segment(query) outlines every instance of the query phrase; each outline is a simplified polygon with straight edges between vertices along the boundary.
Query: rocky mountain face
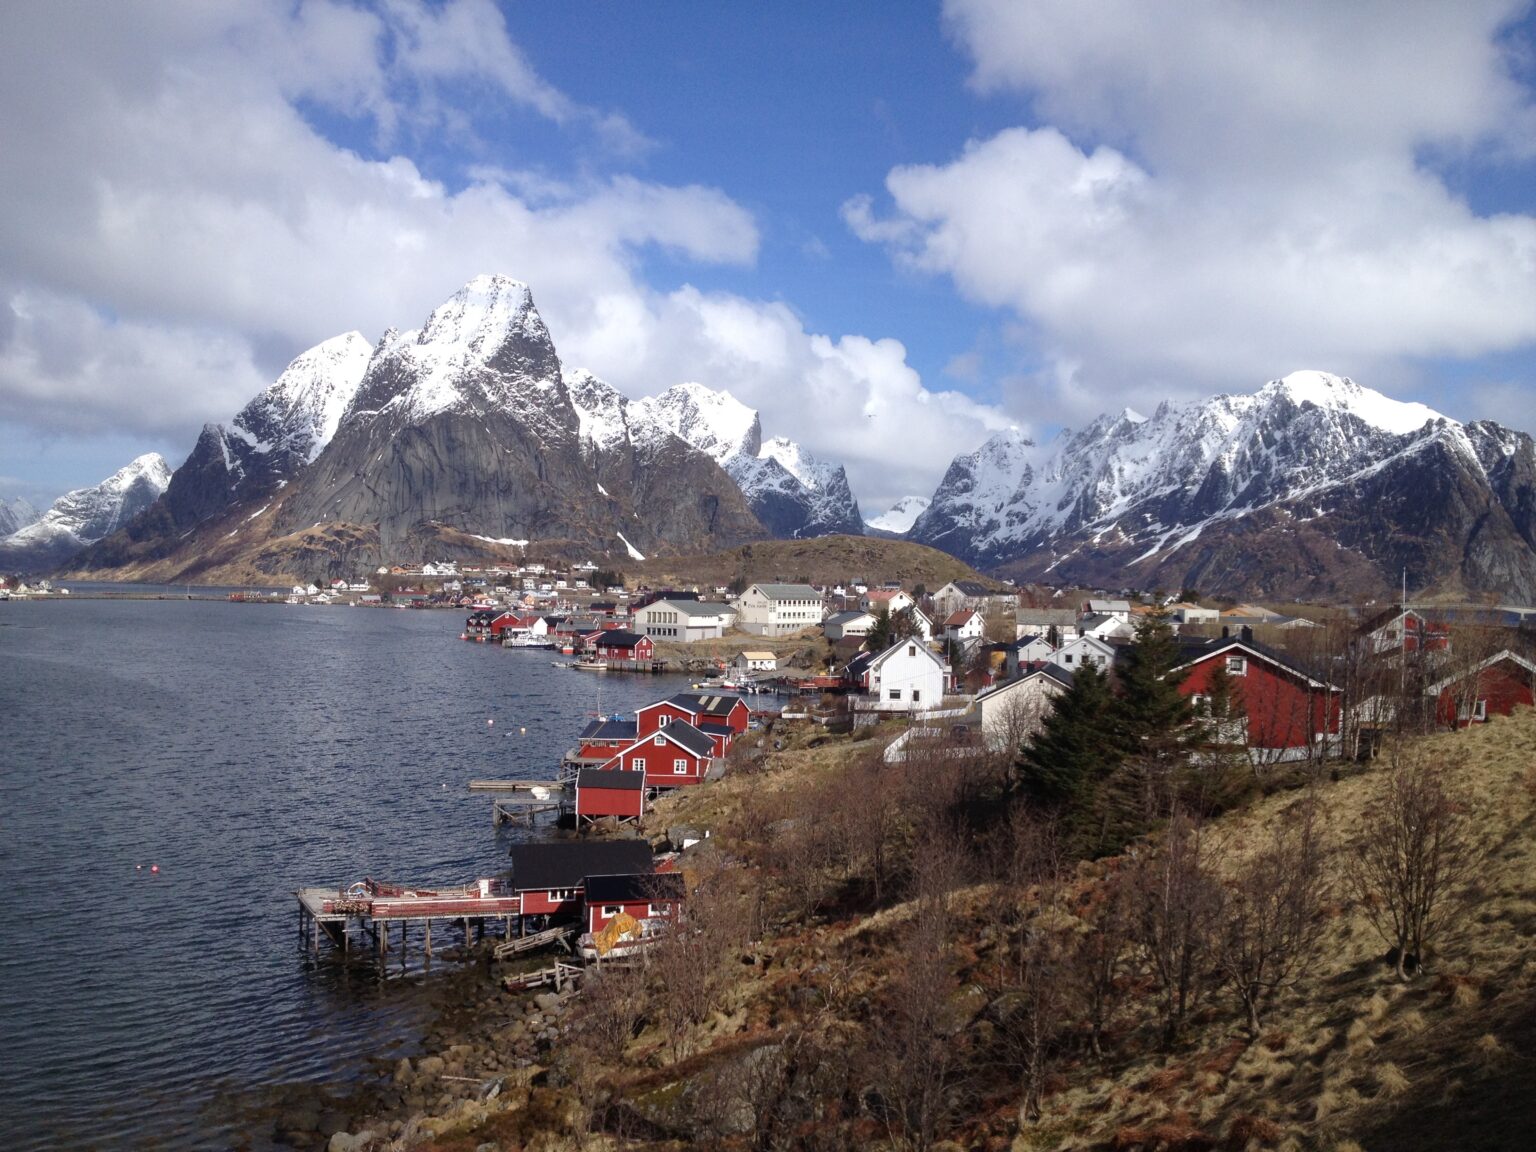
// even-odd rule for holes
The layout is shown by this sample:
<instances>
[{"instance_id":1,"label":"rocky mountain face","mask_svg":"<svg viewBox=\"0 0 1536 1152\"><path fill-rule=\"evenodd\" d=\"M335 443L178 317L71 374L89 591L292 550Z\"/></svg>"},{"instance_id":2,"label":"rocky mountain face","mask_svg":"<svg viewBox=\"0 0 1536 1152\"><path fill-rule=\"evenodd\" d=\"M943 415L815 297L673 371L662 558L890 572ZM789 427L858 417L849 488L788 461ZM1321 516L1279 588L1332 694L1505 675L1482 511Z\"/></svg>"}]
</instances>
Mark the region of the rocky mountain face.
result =
<instances>
[{"instance_id":1,"label":"rocky mountain face","mask_svg":"<svg viewBox=\"0 0 1536 1152\"><path fill-rule=\"evenodd\" d=\"M7 536L37 521L42 514L25 498L17 497L8 501L0 501L0 538Z\"/></svg>"},{"instance_id":2,"label":"rocky mountain face","mask_svg":"<svg viewBox=\"0 0 1536 1152\"><path fill-rule=\"evenodd\" d=\"M834 534L863 534L863 520L842 466L821 462L790 440L778 436L763 442L759 414L722 391L714 391L694 382L676 386L643 403L653 418L691 445L710 454L736 482L752 511L774 537L803 538Z\"/></svg>"},{"instance_id":3,"label":"rocky mountain face","mask_svg":"<svg viewBox=\"0 0 1536 1152\"><path fill-rule=\"evenodd\" d=\"M356 333L330 340L302 356L228 426L208 427L164 499L119 533L82 555L75 567L165 578L245 574L349 575L380 562L508 557L507 550L535 542L547 553L567 551L625 559L653 551L709 551L765 535L732 482L710 457L649 418L644 409L588 375L573 376L574 396L528 286L502 276L481 276L467 284L411 332L390 331L371 349Z\"/></svg>"},{"instance_id":4,"label":"rocky mountain face","mask_svg":"<svg viewBox=\"0 0 1536 1152\"><path fill-rule=\"evenodd\" d=\"M342 414L360 386L371 355L371 347L361 333L351 332L324 342L297 357L270 387L255 398L228 424L207 424L187 461L175 472L164 502L170 521L178 530L188 529L228 508L264 498L276 492L316 458L334 435Z\"/></svg>"},{"instance_id":5,"label":"rocky mountain face","mask_svg":"<svg viewBox=\"0 0 1536 1152\"><path fill-rule=\"evenodd\" d=\"M171 470L160 454L151 453L140 456L96 486L71 491L60 497L39 519L0 539L0 569L27 572L47 572L74 553L116 531L155 502L164 493L171 478Z\"/></svg>"},{"instance_id":6,"label":"rocky mountain face","mask_svg":"<svg viewBox=\"0 0 1536 1152\"><path fill-rule=\"evenodd\" d=\"M1249 394L1160 406L1149 419L1127 410L1038 446L1015 431L994 436L975 452L956 458L908 538L950 551L974 564L1018 577L1108 585L1193 586L1217 594L1322 597L1379 593L1395 588L1405 568L1410 586L1470 594L1490 592L1526 600L1536 594L1536 460L1530 436L1485 422L1462 425L1418 404L1400 403L1342 377L1300 371Z\"/></svg>"}]
</instances>

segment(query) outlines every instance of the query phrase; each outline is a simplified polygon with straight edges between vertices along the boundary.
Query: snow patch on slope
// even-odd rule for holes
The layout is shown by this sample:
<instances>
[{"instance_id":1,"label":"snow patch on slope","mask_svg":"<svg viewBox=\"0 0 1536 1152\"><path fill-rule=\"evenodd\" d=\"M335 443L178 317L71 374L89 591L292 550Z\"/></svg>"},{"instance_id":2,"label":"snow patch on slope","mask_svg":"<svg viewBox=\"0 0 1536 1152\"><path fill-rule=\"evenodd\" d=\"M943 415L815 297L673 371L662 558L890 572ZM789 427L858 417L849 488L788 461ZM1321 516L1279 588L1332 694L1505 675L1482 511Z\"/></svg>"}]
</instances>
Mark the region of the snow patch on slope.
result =
<instances>
[{"instance_id":1,"label":"snow patch on slope","mask_svg":"<svg viewBox=\"0 0 1536 1152\"><path fill-rule=\"evenodd\" d=\"M74 490L63 495L35 522L4 538L4 545L23 548L75 548L96 542L115 531L164 492L170 481L171 469L157 452L140 456L96 486Z\"/></svg>"},{"instance_id":2,"label":"snow patch on slope","mask_svg":"<svg viewBox=\"0 0 1536 1152\"><path fill-rule=\"evenodd\" d=\"M884 513L871 520L866 521L868 528L900 535L909 531L919 516L930 504L930 498L915 495L902 498Z\"/></svg>"}]
</instances>

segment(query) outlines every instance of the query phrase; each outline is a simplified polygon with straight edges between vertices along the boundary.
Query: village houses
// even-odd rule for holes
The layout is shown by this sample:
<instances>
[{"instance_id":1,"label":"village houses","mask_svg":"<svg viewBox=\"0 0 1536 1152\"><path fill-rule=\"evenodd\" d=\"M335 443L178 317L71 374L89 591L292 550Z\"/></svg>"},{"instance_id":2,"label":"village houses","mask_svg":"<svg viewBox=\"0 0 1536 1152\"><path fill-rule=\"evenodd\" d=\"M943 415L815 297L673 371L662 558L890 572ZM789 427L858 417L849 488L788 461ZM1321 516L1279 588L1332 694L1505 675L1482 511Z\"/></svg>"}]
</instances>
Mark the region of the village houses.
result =
<instances>
[{"instance_id":1,"label":"village houses","mask_svg":"<svg viewBox=\"0 0 1536 1152\"><path fill-rule=\"evenodd\" d=\"M788 635L822 623L824 612L822 594L812 586L801 584L760 583L749 586L732 604L737 612L737 627L748 633L772 637Z\"/></svg>"},{"instance_id":2,"label":"village houses","mask_svg":"<svg viewBox=\"0 0 1536 1152\"><path fill-rule=\"evenodd\" d=\"M723 637L736 623L738 613L731 605L693 600L661 599L634 610L631 623L634 630L649 637L686 643Z\"/></svg>"}]
</instances>

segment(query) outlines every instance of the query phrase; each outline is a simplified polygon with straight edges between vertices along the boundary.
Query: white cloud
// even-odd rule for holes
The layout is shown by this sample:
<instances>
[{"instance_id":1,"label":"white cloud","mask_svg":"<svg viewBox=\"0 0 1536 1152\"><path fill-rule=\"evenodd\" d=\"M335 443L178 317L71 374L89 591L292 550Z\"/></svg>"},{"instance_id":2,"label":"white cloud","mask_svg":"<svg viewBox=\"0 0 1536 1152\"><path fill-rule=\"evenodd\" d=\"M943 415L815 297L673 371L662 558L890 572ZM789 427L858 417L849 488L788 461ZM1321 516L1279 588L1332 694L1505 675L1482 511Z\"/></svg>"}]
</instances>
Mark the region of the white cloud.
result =
<instances>
[{"instance_id":1,"label":"white cloud","mask_svg":"<svg viewBox=\"0 0 1536 1152\"><path fill-rule=\"evenodd\" d=\"M314 0L293 7L169 1L105 6L89 31L61 5L0 6L0 224L0 422L58 436L105 428L191 445L203 421L228 418L297 352L340 331L415 326L460 284L481 271L507 272L530 283L564 361L590 368L635 395L689 379L731 389L763 411L766 426L848 466L857 492L873 506L930 487L954 451L970 449L1001 417L959 394L926 391L895 342L810 334L788 306L688 288L656 290L641 277L638 253L653 246L700 264L750 265L760 242L753 216L717 188L663 185L580 162L565 174L486 150L464 108L495 117L520 107L606 149L608 161L623 162L644 140L619 114L587 108L540 77L510 38L498 10L481 0L427 7L390 3L370 9ZM448 133L467 159L463 188L429 179L412 158L414 144L430 132ZM367 126L381 151L378 160L336 145L303 114L317 108Z\"/></svg>"},{"instance_id":2,"label":"white cloud","mask_svg":"<svg viewBox=\"0 0 1536 1152\"><path fill-rule=\"evenodd\" d=\"M1427 152L1491 158L1529 144L1529 97L1511 77L1496 33L1524 4L1140 4L1130 0L1016 3L1011 0L953 0L945 7L950 29L975 62L974 83L982 91L1016 90L1028 96L1041 126L1012 128L970 143L949 163L899 167L888 175L889 209L861 196L844 205L853 232L915 268L949 276L968 298L1012 311L1049 362L1032 380L1032 409L1080 419L1085 398L1097 409L1162 393L1248 387L1297 367L1328 367L1366 378L1394 376L1413 358L1479 356L1536 342L1536 220L1524 215L1478 216L1422 159Z\"/></svg>"}]
</instances>

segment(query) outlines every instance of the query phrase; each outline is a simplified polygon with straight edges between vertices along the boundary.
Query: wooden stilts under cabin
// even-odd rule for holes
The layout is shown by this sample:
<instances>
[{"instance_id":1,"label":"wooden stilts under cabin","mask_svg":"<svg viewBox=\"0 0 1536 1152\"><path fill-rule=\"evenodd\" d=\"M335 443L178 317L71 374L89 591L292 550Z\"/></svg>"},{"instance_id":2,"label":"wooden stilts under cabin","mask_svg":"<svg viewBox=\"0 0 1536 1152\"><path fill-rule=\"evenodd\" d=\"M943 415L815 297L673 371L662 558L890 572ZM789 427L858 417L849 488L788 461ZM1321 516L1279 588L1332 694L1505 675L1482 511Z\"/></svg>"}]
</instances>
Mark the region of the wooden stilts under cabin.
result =
<instances>
[{"instance_id":1,"label":"wooden stilts under cabin","mask_svg":"<svg viewBox=\"0 0 1536 1152\"><path fill-rule=\"evenodd\" d=\"M408 965L408 934L411 923L422 924L424 956L432 956L432 920L462 923L464 948L468 951L475 943L476 925L482 938L486 917L502 919L506 936L510 938L512 917L522 920L520 896L503 888L501 881L481 880L474 884L452 889L430 889L365 881L345 889L304 888L297 891L301 943L305 941L307 920L309 949L318 956L321 932L345 956L349 954L348 934L353 924L372 936L377 962L381 970L391 949L391 925L400 924L399 949L402 969Z\"/></svg>"}]
</instances>

